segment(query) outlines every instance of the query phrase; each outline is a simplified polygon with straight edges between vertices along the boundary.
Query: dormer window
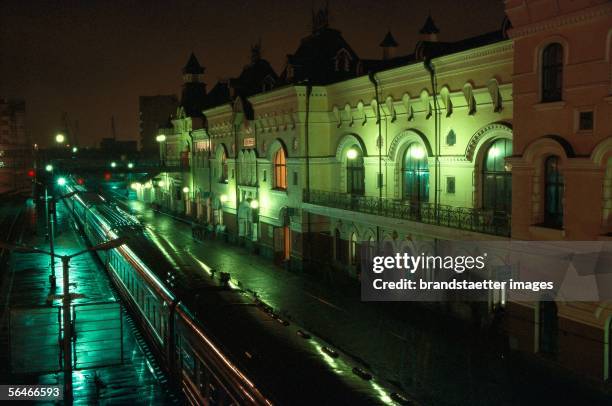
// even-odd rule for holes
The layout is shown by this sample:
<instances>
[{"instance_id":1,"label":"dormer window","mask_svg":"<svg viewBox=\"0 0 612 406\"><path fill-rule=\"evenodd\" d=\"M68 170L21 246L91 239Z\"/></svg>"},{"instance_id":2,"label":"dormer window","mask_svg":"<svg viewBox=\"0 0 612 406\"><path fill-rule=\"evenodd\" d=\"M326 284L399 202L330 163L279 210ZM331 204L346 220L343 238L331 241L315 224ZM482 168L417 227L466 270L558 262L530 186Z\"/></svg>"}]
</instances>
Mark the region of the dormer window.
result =
<instances>
[{"instance_id":1,"label":"dormer window","mask_svg":"<svg viewBox=\"0 0 612 406\"><path fill-rule=\"evenodd\" d=\"M263 79L262 84L262 91L265 92L270 90L274 87L275 83L275 81L273 77L269 75L268 75Z\"/></svg>"},{"instance_id":2,"label":"dormer window","mask_svg":"<svg viewBox=\"0 0 612 406\"><path fill-rule=\"evenodd\" d=\"M337 53L335 59L335 70L338 71L348 72L350 69L350 62L352 58L349 52L344 48L341 48Z\"/></svg>"}]
</instances>

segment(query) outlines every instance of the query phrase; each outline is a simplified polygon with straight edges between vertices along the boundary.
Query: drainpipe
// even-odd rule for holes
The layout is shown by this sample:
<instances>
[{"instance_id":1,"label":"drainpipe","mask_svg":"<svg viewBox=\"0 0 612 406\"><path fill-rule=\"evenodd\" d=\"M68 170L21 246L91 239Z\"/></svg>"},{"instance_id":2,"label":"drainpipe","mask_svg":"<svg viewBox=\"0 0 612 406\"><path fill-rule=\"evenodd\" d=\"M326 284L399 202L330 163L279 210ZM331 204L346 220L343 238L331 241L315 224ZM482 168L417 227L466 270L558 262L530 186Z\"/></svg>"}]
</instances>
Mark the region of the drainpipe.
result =
<instances>
[{"instance_id":1,"label":"drainpipe","mask_svg":"<svg viewBox=\"0 0 612 406\"><path fill-rule=\"evenodd\" d=\"M379 156L379 171L377 177L377 186L379 190L379 195L378 214L381 215L382 213L382 204L383 200L382 191L383 184L382 163L382 118L380 112L379 87L379 83L375 76L375 72L371 71L368 75L369 79L374 86L375 94L375 99L377 103L378 132L378 140L377 140ZM380 226L377 225L376 229L377 239L378 253L380 253L381 244L380 233Z\"/></svg>"},{"instance_id":2,"label":"drainpipe","mask_svg":"<svg viewBox=\"0 0 612 406\"><path fill-rule=\"evenodd\" d=\"M194 155L194 140L191 128L188 133L189 138L191 143L190 146L190 153L191 157L190 164L190 173L191 177L190 188L190 192L187 197L190 201L188 202L189 206L189 211L191 212L193 207L193 203L195 200L194 179L195 173L194 168L195 164ZM196 221L197 219L197 204L196 206ZM194 213L191 213L192 218ZM191 200L189 198L191 194Z\"/></svg>"},{"instance_id":3,"label":"drainpipe","mask_svg":"<svg viewBox=\"0 0 612 406\"><path fill-rule=\"evenodd\" d=\"M239 243L239 217L238 219L239 211L239 194L238 181L239 177L238 158L238 151L239 147L238 142L238 132L236 127L235 116L232 124L234 133L234 173L235 195L235 216L236 238L236 242Z\"/></svg>"},{"instance_id":4,"label":"drainpipe","mask_svg":"<svg viewBox=\"0 0 612 406\"><path fill-rule=\"evenodd\" d=\"M304 130L305 132L305 153L306 175L306 199L310 204L310 167L309 144L309 127L310 105L310 99L312 91L312 86L309 80L306 85L306 105ZM312 257L311 216L309 211L306 212L307 220L307 235L309 251L308 256L308 261L311 261Z\"/></svg>"},{"instance_id":5,"label":"drainpipe","mask_svg":"<svg viewBox=\"0 0 612 406\"><path fill-rule=\"evenodd\" d=\"M214 227L214 213L212 213L212 174L211 153L212 145L211 138L208 127L206 122L204 130L206 135L208 139L208 151L207 155L208 171L208 190L209 188L208 197L208 201L207 216L210 215L210 219Z\"/></svg>"},{"instance_id":6,"label":"drainpipe","mask_svg":"<svg viewBox=\"0 0 612 406\"><path fill-rule=\"evenodd\" d=\"M439 123L440 119L440 114L437 96L437 82L435 68L430 57L427 57L424 61L424 67L429 72L430 76L433 97L434 107L434 152L435 156L434 160L435 164L435 175L434 179L435 183L434 198L434 213L436 224L440 223L439 213L440 175L440 165L439 161L440 149L440 127Z\"/></svg>"}]
</instances>

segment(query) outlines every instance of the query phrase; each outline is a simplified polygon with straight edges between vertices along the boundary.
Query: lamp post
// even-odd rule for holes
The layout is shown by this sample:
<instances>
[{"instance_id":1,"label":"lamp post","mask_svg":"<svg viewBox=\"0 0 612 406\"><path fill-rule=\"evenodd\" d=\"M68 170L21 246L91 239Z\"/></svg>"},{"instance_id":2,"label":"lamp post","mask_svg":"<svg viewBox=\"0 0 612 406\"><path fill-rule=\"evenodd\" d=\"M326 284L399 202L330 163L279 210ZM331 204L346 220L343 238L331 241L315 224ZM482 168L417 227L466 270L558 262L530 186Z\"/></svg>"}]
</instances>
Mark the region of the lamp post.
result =
<instances>
[{"instance_id":1,"label":"lamp post","mask_svg":"<svg viewBox=\"0 0 612 406\"><path fill-rule=\"evenodd\" d=\"M63 144L64 143L66 139L64 135L65 134L59 133L57 135L56 133L55 139L56 143L61 144Z\"/></svg>"},{"instance_id":2,"label":"lamp post","mask_svg":"<svg viewBox=\"0 0 612 406\"><path fill-rule=\"evenodd\" d=\"M63 346L64 366L64 394L66 403L71 404L73 399L72 388L72 347L71 343L72 339L71 302L73 296L69 291L69 272L70 260L83 254L94 251L105 251L119 247L125 243L124 238L117 238L77 252L69 255L59 255L43 250L37 248L24 245L15 245L0 241L0 248L7 249L13 252L28 253L38 253L58 258L62 261L63 279L62 311L63 315L62 319L64 334L62 342Z\"/></svg>"}]
</instances>

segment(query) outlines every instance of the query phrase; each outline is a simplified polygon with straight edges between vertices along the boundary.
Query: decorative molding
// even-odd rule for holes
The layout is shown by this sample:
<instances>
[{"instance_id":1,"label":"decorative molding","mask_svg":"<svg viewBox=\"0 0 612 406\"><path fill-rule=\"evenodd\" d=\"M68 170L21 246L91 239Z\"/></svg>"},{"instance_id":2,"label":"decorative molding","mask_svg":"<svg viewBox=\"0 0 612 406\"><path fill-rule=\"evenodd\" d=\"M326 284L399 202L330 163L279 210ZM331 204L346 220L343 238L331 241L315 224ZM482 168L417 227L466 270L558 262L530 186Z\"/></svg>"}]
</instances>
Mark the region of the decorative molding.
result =
<instances>
[{"instance_id":1,"label":"decorative molding","mask_svg":"<svg viewBox=\"0 0 612 406\"><path fill-rule=\"evenodd\" d=\"M612 15L612 4L608 3L593 8L558 17L552 19L527 25L523 27L510 29L507 34L512 38L531 35L540 32L548 30L553 30L566 25L581 23L600 17Z\"/></svg>"},{"instance_id":2,"label":"decorative molding","mask_svg":"<svg viewBox=\"0 0 612 406\"><path fill-rule=\"evenodd\" d=\"M512 132L512 128L508 125L504 123L493 123L485 126L480 129L473 135L468 143L465 154L465 158L469 161L472 161L477 150L477 148L481 141L488 135L494 132L500 132L504 133L511 138Z\"/></svg>"}]
</instances>

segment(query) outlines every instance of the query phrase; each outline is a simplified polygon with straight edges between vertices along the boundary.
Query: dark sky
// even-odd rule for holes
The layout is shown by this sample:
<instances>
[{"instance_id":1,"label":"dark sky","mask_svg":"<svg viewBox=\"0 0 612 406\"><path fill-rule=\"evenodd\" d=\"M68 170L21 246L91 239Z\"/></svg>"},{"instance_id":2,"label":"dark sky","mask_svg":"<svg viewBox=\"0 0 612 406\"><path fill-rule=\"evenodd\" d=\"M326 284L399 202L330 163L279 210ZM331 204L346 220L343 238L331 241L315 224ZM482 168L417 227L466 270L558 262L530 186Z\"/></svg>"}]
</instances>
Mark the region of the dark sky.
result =
<instances>
[{"instance_id":1,"label":"dark sky","mask_svg":"<svg viewBox=\"0 0 612 406\"><path fill-rule=\"evenodd\" d=\"M261 38L264 56L280 74L286 55L296 50L300 39L309 33L311 7L325 5L322 0L258 0L90 1L0 0L0 96L25 98L27 106L28 130L34 142L50 143L54 133L62 128L62 112L67 112L71 123L78 120L80 144L91 146L110 133L111 115L115 116L118 138L138 139L138 95L180 94L181 70L192 50L206 68L204 79L210 90L218 78L237 76L249 59L250 45ZM450 41L498 29L504 17L502 0L433 0L428 2L411 0L330 0L331 26L340 30L360 57L379 57L381 52L378 45L389 27L400 45L399 54L411 53L417 40L417 33L430 11L441 32L438 38Z\"/></svg>"}]
</instances>

